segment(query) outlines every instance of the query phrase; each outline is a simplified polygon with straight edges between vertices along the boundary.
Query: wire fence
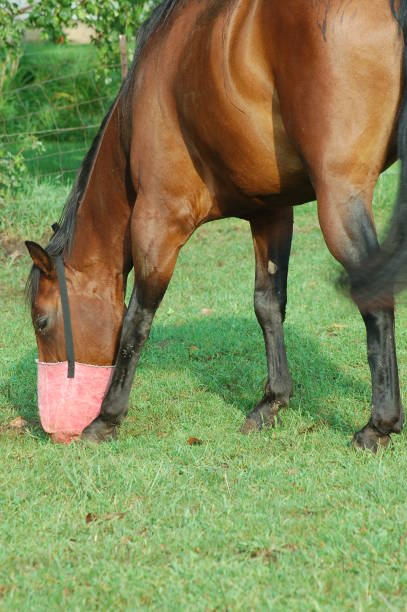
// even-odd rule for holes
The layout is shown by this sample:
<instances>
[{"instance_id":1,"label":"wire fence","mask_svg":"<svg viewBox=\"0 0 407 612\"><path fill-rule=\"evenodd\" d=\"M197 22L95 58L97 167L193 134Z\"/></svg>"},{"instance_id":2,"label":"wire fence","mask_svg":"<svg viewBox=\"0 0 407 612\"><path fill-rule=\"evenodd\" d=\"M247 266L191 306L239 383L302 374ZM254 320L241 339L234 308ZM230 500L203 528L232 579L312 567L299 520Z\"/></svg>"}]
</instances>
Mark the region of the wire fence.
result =
<instances>
[{"instance_id":1,"label":"wire fence","mask_svg":"<svg viewBox=\"0 0 407 612\"><path fill-rule=\"evenodd\" d=\"M73 178L117 92L120 86L122 65L119 63L102 67L95 65L88 66L83 70L71 71L38 81L28 69L23 79L23 83L2 93L0 104L0 152L14 156L19 155L23 157L24 163L30 173L37 177L57 176ZM44 53L39 53L42 57L44 62ZM34 56L31 61L36 62Z\"/></svg>"}]
</instances>

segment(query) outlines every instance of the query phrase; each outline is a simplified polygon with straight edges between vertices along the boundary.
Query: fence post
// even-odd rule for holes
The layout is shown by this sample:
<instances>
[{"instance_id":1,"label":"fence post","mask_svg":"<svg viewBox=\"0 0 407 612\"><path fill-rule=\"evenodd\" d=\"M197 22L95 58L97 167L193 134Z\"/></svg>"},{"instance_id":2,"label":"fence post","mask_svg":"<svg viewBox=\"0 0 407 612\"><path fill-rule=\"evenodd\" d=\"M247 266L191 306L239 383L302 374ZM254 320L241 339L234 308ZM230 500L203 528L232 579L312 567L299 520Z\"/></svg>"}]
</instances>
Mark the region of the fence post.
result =
<instances>
[{"instance_id":1,"label":"fence post","mask_svg":"<svg viewBox=\"0 0 407 612\"><path fill-rule=\"evenodd\" d=\"M127 52L126 35L120 35L119 37L120 45L121 67L122 75L122 79L124 80L126 78L128 70L127 59Z\"/></svg>"}]
</instances>

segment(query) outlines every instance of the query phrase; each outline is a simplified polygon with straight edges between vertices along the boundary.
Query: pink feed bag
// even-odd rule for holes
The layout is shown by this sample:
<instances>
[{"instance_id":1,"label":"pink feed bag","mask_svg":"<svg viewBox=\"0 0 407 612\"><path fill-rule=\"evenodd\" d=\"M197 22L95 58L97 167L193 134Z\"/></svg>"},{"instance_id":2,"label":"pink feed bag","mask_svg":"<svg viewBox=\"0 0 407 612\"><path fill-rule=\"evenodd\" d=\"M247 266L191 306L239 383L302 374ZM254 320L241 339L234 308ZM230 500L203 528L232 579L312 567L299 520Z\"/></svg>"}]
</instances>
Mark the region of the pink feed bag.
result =
<instances>
[{"instance_id":1,"label":"pink feed bag","mask_svg":"<svg viewBox=\"0 0 407 612\"><path fill-rule=\"evenodd\" d=\"M47 363L37 361L38 383L38 405L41 424L44 430L49 433L55 442L68 443L79 437L83 431L100 413L102 402L107 390L114 370L114 366L96 366L83 364L75 362L75 378L67 378L68 362Z\"/></svg>"}]
</instances>

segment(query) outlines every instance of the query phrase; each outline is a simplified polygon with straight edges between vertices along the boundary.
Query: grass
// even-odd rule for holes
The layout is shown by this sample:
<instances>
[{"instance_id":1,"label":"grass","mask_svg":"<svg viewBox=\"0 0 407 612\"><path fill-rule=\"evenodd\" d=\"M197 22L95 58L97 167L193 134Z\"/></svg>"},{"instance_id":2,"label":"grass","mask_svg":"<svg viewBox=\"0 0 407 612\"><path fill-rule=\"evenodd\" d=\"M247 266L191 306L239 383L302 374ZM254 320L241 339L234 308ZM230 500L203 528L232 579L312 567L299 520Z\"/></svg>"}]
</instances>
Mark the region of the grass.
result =
<instances>
[{"instance_id":1,"label":"grass","mask_svg":"<svg viewBox=\"0 0 407 612\"><path fill-rule=\"evenodd\" d=\"M263 339L252 309L254 263L248 224L233 219L202 227L182 251L175 275L157 317L135 378L130 413L116 442L90 448L84 445L54 446L40 430L36 406L35 341L22 291L30 263L20 244L23 237L45 241L51 222L55 221L68 190L61 184L30 181L14 201L5 202L1 211L0 322L0 610L85 609L236 610L240 609L307 610L351 610L405 609L407 582L406 434L394 438L391 449L376 456L350 450L352 432L367 422L370 391L363 324L353 305L334 290L337 268L322 241L314 204L296 209L295 232L289 280L289 301L286 333L289 361L295 383L295 395L278 428L245 438L237 432L246 414L260 397L266 374ZM398 179L390 173L380 178L375 198L376 217L383 228L395 197ZM401 384L404 398L407 362L406 300L399 299L397 331ZM29 422L19 433L8 426L19 415ZM190 435L203 440L203 445L189 446Z\"/></svg>"}]
</instances>

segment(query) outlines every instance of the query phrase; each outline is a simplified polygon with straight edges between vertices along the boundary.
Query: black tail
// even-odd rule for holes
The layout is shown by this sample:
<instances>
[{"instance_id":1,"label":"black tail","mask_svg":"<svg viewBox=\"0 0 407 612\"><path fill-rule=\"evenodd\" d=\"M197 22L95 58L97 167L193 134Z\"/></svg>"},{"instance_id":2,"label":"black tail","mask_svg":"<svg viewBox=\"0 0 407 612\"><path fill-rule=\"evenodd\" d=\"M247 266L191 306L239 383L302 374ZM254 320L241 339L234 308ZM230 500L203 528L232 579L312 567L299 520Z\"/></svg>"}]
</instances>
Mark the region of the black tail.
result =
<instances>
[{"instance_id":1,"label":"black tail","mask_svg":"<svg viewBox=\"0 0 407 612\"><path fill-rule=\"evenodd\" d=\"M398 195L387 236L382 244L380 252L372 259L350 273L350 279L353 297L358 304L364 307L389 303L392 299L393 294L407 287L407 92L405 86L403 99L400 111L398 133L398 155L401 161L401 171ZM404 36L404 83L407 83L407 0L390 0L391 8Z\"/></svg>"}]
</instances>

